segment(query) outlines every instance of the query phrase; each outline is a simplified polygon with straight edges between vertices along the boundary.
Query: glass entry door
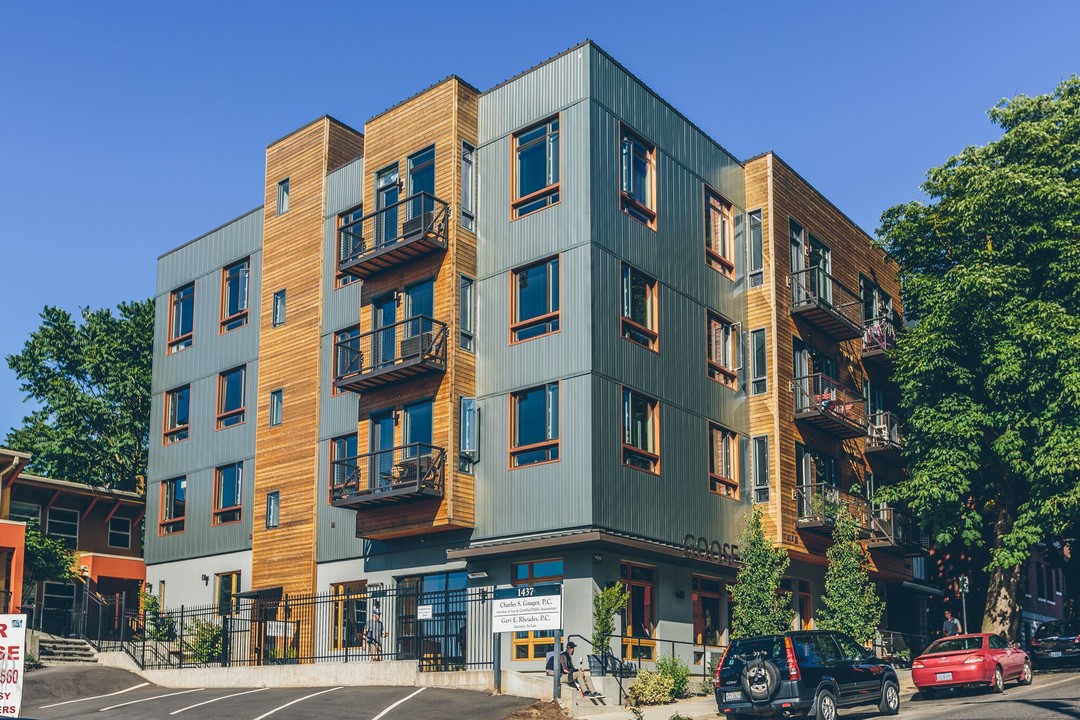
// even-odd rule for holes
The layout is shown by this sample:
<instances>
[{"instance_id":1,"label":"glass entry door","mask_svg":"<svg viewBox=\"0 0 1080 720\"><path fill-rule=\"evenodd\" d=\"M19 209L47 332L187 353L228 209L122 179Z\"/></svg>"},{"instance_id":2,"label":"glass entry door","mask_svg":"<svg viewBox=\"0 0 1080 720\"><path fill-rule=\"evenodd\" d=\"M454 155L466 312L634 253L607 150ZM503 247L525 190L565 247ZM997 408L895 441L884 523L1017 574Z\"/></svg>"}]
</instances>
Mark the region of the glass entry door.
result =
<instances>
[{"instance_id":1,"label":"glass entry door","mask_svg":"<svg viewBox=\"0 0 1080 720\"><path fill-rule=\"evenodd\" d=\"M380 247L392 243L399 237L398 228L398 203L400 193L398 167L395 165L380 172L376 176L376 209L379 213L376 220L376 232L377 242Z\"/></svg>"},{"instance_id":2,"label":"glass entry door","mask_svg":"<svg viewBox=\"0 0 1080 720\"><path fill-rule=\"evenodd\" d=\"M373 333L372 338L373 346L372 350L373 364L375 368L382 368L394 364L396 356L397 323L397 301L393 294L376 299L373 304L373 325L377 332Z\"/></svg>"},{"instance_id":3,"label":"glass entry door","mask_svg":"<svg viewBox=\"0 0 1080 720\"><path fill-rule=\"evenodd\" d=\"M406 337L412 337L425 332L432 332L431 320L420 320L421 317L432 318L434 314L434 280L428 280L406 288L405 294L405 317L414 319L407 324Z\"/></svg>"},{"instance_id":4,"label":"glass entry door","mask_svg":"<svg viewBox=\"0 0 1080 720\"><path fill-rule=\"evenodd\" d=\"M371 415L370 422L370 441L371 465L370 469L371 477L370 486L374 489L384 489L389 487L392 482L394 465L394 418L392 410Z\"/></svg>"}]
</instances>

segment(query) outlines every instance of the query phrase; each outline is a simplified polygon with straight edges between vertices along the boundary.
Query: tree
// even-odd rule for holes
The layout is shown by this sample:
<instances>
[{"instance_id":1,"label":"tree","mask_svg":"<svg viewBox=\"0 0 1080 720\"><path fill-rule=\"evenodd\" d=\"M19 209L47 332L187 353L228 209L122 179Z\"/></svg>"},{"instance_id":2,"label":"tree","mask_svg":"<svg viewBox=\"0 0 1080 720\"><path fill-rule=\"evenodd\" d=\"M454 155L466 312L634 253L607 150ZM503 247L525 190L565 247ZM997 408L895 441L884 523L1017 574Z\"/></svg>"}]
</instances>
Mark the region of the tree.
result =
<instances>
[{"instance_id":1,"label":"tree","mask_svg":"<svg viewBox=\"0 0 1080 720\"><path fill-rule=\"evenodd\" d=\"M895 358L895 373L910 426L905 445L911 476L882 497L903 500L936 530L938 543L989 548L983 631L1015 635L1019 620L1018 593L1020 569L1034 543L1063 534L1080 505L1080 115L1080 78L1073 76L1048 95L1002 100L988 114L1004 133L985 147L970 147L930 172L922 187L931 202L911 202L885 211L880 232L887 250L900 262L907 318L918 322L900 338Z\"/></svg>"},{"instance_id":2,"label":"tree","mask_svg":"<svg viewBox=\"0 0 1080 720\"><path fill-rule=\"evenodd\" d=\"M62 583L68 583L75 579L76 554L61 539L50 537L42 533L37 521L31 520L27 522L25 534L25 556L23 574L24 599L32 599L32 593L39 582L47 580Z\"/></svg>"},{"instance_id":3,"label":"tree","mask_svg":"<svg viewBox=\"0 0 1080 720\"><path fill-rule=\"evenodd\" d=\"M599 591L594 591L593 600L593 627L592 642L594 651L601 654L609 647L610 639L615 630L614 616L625 607L629 600L629 588L621 583L615 583Z\"/></svg>"},{"instance_id":4,"label":"tree","mask_svg":"<svg viewBox=\"0 0 1080 720\"><path fill-rule=\"evenodd\" d=\"M756 506L747 511L745 527L740 536L740 554L741 564L732 592L734 603L731 633L733 639L758 635L782 633L790 630L794 613L791 606L791 592L780 592L781 581L791 561L783 548L776 547L765 537L761 509Z\"/></svg>"},{"instance_id":5,"label":"tree","mask_svg":"<svg viewBox=\"0 0 1080 720\"><path fill-rule=\"evenodd\" d=\"M153 300L120 304L115 315L109 309L82 309L79 324L67 311L47 305L41 313L41 326L33 332L20 353L7 357L8 364L20 381L20 389L40 407L24 418L23 425L7 434L5 445L33 455L28 469L39 474L60 479L136 491L147 471L154 309Z\"/></svg>"},{"instance_id":6,"label":"tree","mask_svg":"<svg viewBox=\"0 0 1080 720\"><path fill-rule=\"evenodd\" d=\"M869 556L859 537L859 525L847 507L841 506L836 516L833 531L833 543L826 553L827 565L825 580L825 592L821 599L822 606L817 617L819 629L846 633L865 645L873 638L878 628L884 606L869 576Z\"/></svg>"}]
</instances>

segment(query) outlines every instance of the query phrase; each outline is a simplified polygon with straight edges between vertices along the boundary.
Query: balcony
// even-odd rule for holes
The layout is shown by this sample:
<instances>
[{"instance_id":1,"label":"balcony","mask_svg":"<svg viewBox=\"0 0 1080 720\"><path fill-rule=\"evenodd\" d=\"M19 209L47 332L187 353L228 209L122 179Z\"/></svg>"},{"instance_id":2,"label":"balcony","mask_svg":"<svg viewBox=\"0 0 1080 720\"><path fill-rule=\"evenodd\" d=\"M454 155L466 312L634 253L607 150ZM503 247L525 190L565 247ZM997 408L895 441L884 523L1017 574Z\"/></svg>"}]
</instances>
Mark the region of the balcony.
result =
<instances>
[{"instance_id":1,"label":"balcony","mask_svg":"<svg viewBox=\"0 0 1080 720\"><path fill-rule=\"evenodd\" d=\"M331 501L334 506L353 509L426 498L441 498L444 492L445 474L445 449L424 443L413 443L391 449L333 461L331 483Z\"/></svg>"},{"instance_id":2,"label":"balcony","mask_svg":"<svg viewBox=\"0 0 1080 720\"><path fill-rule=\"evenodd\" d=\"M903 447L903 429L898 417L891 412L879 412L870 416L867 431L865 452L893 460L898 460L902 457Z\"/></svg>"},{"instance_id":3,"label":"balcony","mask_svg":"<svg viewBox=\"0 0 1080 720\"><path fill-rule=\"evenodd\" d=\"M364 392L391 383L446 370L447 325L426 316L416 316L375 330L335 343L335 387L340 391Z\"/></svg>"},{"instance_id":4,"label":"balcony","mask_svg":"<svg viewBox=\"0 0 1080 720\"><path fill-rule=\"evenodd\" d=\"M860 537L868 538L872 536L872 523L869 505L866 500L844 492L832 485L821 483L806 485L795 487L795 496L798 514L797 523L799 529L806 529L831 536L832 531L841 508L847 508L858 524Z\"/></svg>"},{"instance_id":5,"label":"balcony","mask_svg":"<svg viewBox=\"0 0 1080 720\"><path fill-rule=\"evenodd\" d=\"M339 228L338 235L338 271L363 278L430 253L446 249L449 229L449 212L447 203L427 193L418 193Z\"/></svg>"},{"instance_id":6,"label":"balcony","mask_svg":"<svg viewBox=\"0 0 1080 720\"><path fill-rule=\"evenodd\" d=\"M864 436L867 432L867 422L864 399L847 390L835 380L821 373L797 378L793 381L795 419L840 438L850 438Z\"/></svg>"},{"instance_id":7,"label":"balcony","mask_svg":"<svg viewBox=\"0 0 1080 720\"><path fill-rule=\"evenodd\" d=\"M836 340L840 341L858 338L863 335L863 325L861 317L861 304L858 296L820 268L815 267L791 273L790 280L792 291L792 314L814 325Z\"/></svg>"},{"instance_id":8,"label":"balcony","mask_svg":"<svg viewBox=\"0 0 1080 720\"><path fill-rule=\"evenodd\" d=\"M883 368L888 368L891 364L889 351L896 347L896 332L895 327L891 321L885 318L877 318L866 323L862 335L862 358L864 363L877 365Z\"/></svg>"},{"instance_id":9,"label":"balcony","mask_svg":"<svg viewBox=\"0 0 1080 720\"><path fill-rule=\"evenodd\" d=\"M917 555L925 553L928 549L928 539L923 529L910 514L900 509L886 506L872 510L871 515L872 533L867 543L870 548L896 552L906 555Z\"/></svg>"}]
</instances>

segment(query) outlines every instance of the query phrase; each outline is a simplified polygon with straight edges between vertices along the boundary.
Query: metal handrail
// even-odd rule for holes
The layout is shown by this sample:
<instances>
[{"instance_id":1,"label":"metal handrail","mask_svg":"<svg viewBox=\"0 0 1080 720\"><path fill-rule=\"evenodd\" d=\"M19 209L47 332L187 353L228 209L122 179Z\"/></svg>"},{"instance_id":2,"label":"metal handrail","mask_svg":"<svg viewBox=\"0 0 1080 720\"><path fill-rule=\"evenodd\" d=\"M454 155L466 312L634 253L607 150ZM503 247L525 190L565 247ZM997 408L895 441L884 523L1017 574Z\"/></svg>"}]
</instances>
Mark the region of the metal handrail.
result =
<instances>
[{"instance_id":1,"label":"metal handrail","mask_svg":"<svg viewBox=\"0 0 1080 720\"><path fill-rule=\"evenodd\" d=\"M445 243L448 231L449 207L448 203L427 192L420 192L364 216L357 220L342 226L338 230L339 252L339 265L352 264L366 256L379 252L401 241L417 236L428 235L439 238Z\"/></svg>"},{"instance_id":2,"label":"metal handrail","mask_svg":"<svg viewBox=\"0 0 1080 720\"><path fill-rule=\"evenodd\" d=\"M427 489L438 492L443 491L444 481L445 449L426 443L419 442L332 461L331 490L331 501L346 501L366 497L374 497L386 492L406 488Z\"/></svg>"},{"instance_id":3,"label":"metal handrail","mask_svg":"<svg viewBox=\"0 0 1080 720\"><path fill-rule=\"evenodd\" d=\"M869 503L864 499L842 491L835 486L825 483L796 486L795 490L799 520L812 520L830 524L834 523L841 507L846 507L855 519L861 529L871 530Z\"/></svg>"},{"instance_id":4,"label":"metal handrail","mask_svg":"<svg viewBox=\"0 0 1080 720\"><path fill-rule=\"evenodd\" d=\"M928 548L928 542L921 528L910 513L903 509L887 505L883 505L872 509L871 515L875 530L896 545L904 545L915 547Z\"/></svg>"},{"instance_id":5,"label":"metal handrail","mask_svg":"<svg viewBox=\"0 0 1080 720\"><path fill-rule=\"evenodd\" d=\"M865 322L861 348L864 353L871 352L885 352L893 349L896 345L896 330L892 321L884 317L878 317Z\"/></svg>"},{"instance_id":6,"label":"metal handrail","mask_svg":"<svg viewBox=\"0 0 1080 720\"><path fill-rule=\"evenodd\" d=\"M867 423L865 409L866 402L861 396L854 394L834 379L822 373L816 373L806 376L796 377L793 382L795 400L794 407L796 413L817 412L831 416L847 424L859 427L866 427Z\"/></svg>"},{"instance_id":7,"label":"metal handrail","mask_svg":"<svg viewBox=\"0 0 1080 720\"><path fill-rule=\"evenodd\" d=\"M816 304L831 310L854 327L862 327L861 302L857 294L853 292L820 267L812 267L790 273L792 289L792 308L798 308Z\"/></svg>"},{"instance_id":8,"label":"metal handrail","mask_svg":"<svg viewBox=\"0 0 1080 720\"><path fill-rule=\"evenodd\" d=\"M867 427L867 445L874 448L886 447L891 445L898 448L903 446L903 427L898 416L890 411L880 411L871 415Z\"/></svg>"},{"instance_id":9,"label":"metal handrail","mask_svg":"<svg viewBox=\"0 0 1080 720\"><path fill-rule=\"evenodd\" d=\"M427 360L446 363L446 351L447 325L428 316L417 315L335 343L335 379L340 380L348 377L367 374L408 362Z\"/></svg>"}]
</instances>

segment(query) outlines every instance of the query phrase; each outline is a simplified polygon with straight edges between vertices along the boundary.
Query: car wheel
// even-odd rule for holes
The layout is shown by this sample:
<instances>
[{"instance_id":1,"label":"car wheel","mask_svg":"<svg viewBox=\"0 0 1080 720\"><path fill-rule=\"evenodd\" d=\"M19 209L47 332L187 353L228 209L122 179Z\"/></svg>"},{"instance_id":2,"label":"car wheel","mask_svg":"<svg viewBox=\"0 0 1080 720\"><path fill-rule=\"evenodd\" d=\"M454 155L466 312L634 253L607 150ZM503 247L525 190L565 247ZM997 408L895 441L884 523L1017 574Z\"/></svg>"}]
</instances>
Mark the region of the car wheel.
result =
<instances>
[{"instance_id":1,"label":"car wheel","mask_svg":"<svg viewBox=\"0 0 1080 720\"><path fill-rule=\"evenodd\" d=\"M1033 674L1032 665L1030 660L1026 660L1019 681L1019 685L1031 685L1033 681Z\"/></svg>"},{"instance_id":2,"label":"car wheel","mask_svg":"<svg viewBox=\"0 0 1080 720\"><path fill-rule=\"evenodd\" d=\"M814 704L814 717L818 720L836 720L837 714L836 701L834 695L828 690L821 690L816 697Z\"/></svg>"},{"instance_id":3,"label":"car wheel","mask_svg":"<svg viewBox=\"0 0 1080 720\"><path fill-rule=\"evenodd\" d=\"M992 693L1001 694L1004 690L1004 680L1002 670L1000 666L996 666L994 676L991 686Z\"/></svg>"},{"instance_id":4,"label":"car wheel","mask_svg":"<svg viewBox=\"0 0 1080 720\"><path fill-rule=\"evenodd\" d=\"M899 712L900 704L899 691L898 684L892 680L887 680L883 685L881 700L879 704L879 713L886 715L895 715Z\"/></svg>"}]
</instances>

